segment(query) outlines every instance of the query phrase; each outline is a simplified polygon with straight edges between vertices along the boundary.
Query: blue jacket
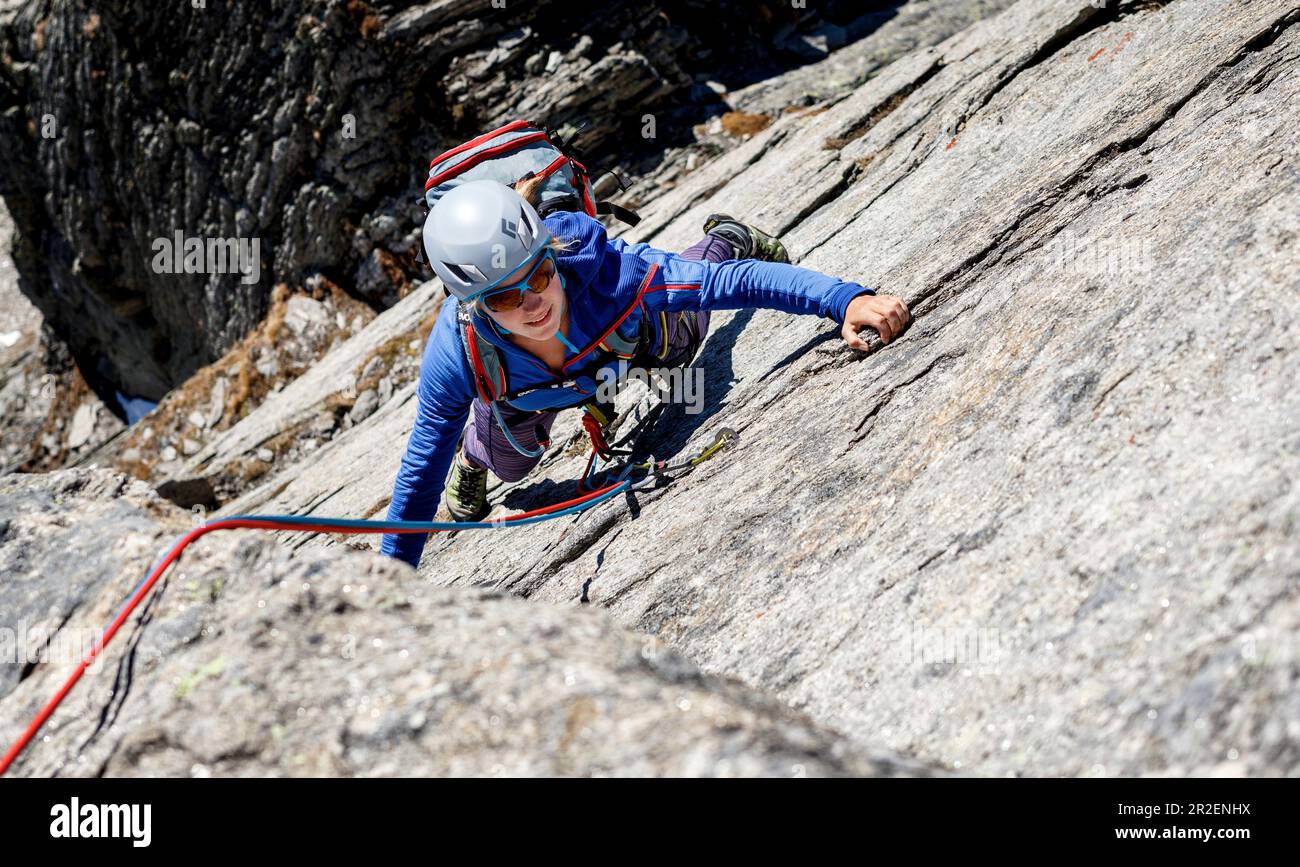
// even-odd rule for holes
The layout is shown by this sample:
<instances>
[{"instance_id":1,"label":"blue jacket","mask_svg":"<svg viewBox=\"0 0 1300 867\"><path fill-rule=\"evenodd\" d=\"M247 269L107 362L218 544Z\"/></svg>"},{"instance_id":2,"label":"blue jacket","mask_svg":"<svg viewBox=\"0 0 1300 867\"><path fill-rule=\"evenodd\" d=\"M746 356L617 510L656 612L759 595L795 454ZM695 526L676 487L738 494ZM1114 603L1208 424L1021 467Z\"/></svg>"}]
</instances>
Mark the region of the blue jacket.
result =
<instances>
[{"instance_id":1,"label":"blue jacket","mask_svg":"<svg viewBox=\"0 0 1300 867\"><path fill-rule=\"evenodd\" d=\"M630 307L633 311L618 329L623 336L636 337L641 316L648 312L762 307L828 317L842 324L850 299L873 290L799 267L750 259L713 263L691 260L646 245L608 239L603 223L582 213L556 212L543 221L557 238L578 242L570 251L557 254L558 270L564 278L569 304L569 341L581 351L566 360L566 379L579 372L592 373L596 347L614 321ZM388 514L388 520L432 521L475 394L474 379L457 329L457 301L448 296L428 340L421 365L416 421L396 480ZM499 348L512 391L561 381L544 363L497 332L488 319L476 313L476 330ZM381 551L417 566L427 537L410 533L384 535Z\"/></svg>"}]
</instances>

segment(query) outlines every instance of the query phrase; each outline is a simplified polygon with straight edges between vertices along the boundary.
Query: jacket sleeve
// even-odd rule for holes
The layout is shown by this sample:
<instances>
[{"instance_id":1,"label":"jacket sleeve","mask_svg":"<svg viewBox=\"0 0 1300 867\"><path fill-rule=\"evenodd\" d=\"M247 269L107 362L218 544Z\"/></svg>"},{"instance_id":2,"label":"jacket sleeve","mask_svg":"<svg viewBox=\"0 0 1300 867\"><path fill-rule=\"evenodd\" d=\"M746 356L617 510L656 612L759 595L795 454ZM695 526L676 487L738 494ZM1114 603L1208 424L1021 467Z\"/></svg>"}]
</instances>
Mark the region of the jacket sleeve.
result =
<instances>
[{"instance_id":1,"label":"jacket sleeve","mask_svg":"<svg viewBox=\"0 0 1300 867\"><path fill-rule=\"evenodd\" d=\"M449 469L468 416L473 397L470 375L457 332L454 301L448 298L429 339L422 362L417 393L418 402L415 421L395 483L387 518L391 521L429 521L434 518ZM428 534L385 534L381 547L381 552L417 567Z\"/></svg>"},{"instance_id":2,"label":"jacket sleeve","mask_svg":"<svg viewBox=\"0 0 1300 867\"><path fill-rule=\"evenodd\" d=\"M807 268L752 259L731 260L720 263L683 259L677 254L661 251L644 244L620 245L616 255L633 256L658 264L659 268L643 298L649 310L715 309L761 307L794 313L824 316L842 324L850 301L860 294L874 294L875 290L853 282L841 280Z\"/></svg>"}]
</instances>

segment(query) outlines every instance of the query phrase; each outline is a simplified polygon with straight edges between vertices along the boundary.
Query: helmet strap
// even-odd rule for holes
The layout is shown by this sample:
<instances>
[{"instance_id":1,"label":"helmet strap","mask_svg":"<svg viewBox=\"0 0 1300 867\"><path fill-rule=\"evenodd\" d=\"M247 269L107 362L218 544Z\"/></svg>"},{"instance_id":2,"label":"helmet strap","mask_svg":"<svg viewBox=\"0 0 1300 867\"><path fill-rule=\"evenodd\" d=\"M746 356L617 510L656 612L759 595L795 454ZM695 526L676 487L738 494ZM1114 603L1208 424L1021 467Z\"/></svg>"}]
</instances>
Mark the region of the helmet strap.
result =
<instances>
[{"instance_id":1,"label":"helmet strap","mask_svg":"<svg viewBox=\"0 0 1300 867\"><path fill-rule=\"evenodd\" d=\"M560 323L555 333L557 340L563 344L570 353L577 354L580 350L569 341L565 336L562 329L564 317L568 310L567 292L562 291L563 306L559 317Z\"/></svg>"}]
</instances>

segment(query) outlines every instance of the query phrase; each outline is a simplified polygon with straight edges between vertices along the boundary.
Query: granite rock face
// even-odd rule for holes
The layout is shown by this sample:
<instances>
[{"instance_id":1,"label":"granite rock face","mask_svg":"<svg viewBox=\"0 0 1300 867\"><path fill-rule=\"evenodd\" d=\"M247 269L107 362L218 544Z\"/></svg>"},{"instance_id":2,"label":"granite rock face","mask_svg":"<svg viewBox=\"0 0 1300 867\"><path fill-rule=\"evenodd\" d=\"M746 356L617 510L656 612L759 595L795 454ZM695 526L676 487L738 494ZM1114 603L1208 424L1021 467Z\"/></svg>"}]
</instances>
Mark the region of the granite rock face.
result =
<instances>
[{"instance_id":1,"label":"granite rock face","mask_svg":"<svg viewBox=\"0 0 1300 867\"><path fill-rule=\"evenodd\" d=\"M621 628L604 612L538 605L491 590L434 588L401 563L345 548L293 557L270 538L236 531L203 537L85 676L12 772L22 775L196 776L217 775L300 776L520 775L761 776L927 775L920 763L862 752L774 700L730 680L707 676L660 640ZM167 540L189 529L188 515L155 495L144 484L108 471L73 470L0 479L0 600L7 618L7 656L0 668L0 705L6 744L56 689Z\"/></svg>"},{"instance_id":2,"label":"granite rock face","mask_svg":"<svg viewBox=\"0 0 1300 867\"><path fill-rule=\"evenodd\" d=\"M843 346L829 323L767 311L719 312L701 358L707 387L704 413L669 407L648 444L658 458L691 452L724 426L739 430L741 442L675 485L572 518L500 533L435 538L426 549L420 573L438 584L511 590L539 602L576 604L582 591L622 622L665 640L710 672L738 676L853 738L964 772L995 775L1288 774L1300 773L1299 543L1300 401L1296 393L1300 306L1300 9L1294 1L1094 4L1080 0L1025 0L936 46L909 53L827 110L788 114L643 207L644 223L623 235L672 251L695 241L705 214L724 209L784 235L801 264L904 296L916 317L904 337L865 356ZM290 471L230 503L228 509L381 517L415 409L411 387ZM584 461L575 421L561 416L552 451L532 478L495 489L496 515L544 504L570 493ZM334 542L298 537L285 541L304 551Z\"/></svg>"},{"instance_id":3,"label":"granite rock face","mask_svg":"<svg viewBox=\"0 0 1300 867\"><path fill-rule=\"evenodd\" d=\"M865 15L842 34L851 41L790 72L760 80L729 93L724 97L733 110L775 117L798 106L826 105L847 96L888 65L915 50L936 44L975 23L1012 5L1016 0L930 0L930 2L893 4L873 15ZM805 45L818 43L805 34L797 33L788 37Z\"/></svg>"}]
</instances>

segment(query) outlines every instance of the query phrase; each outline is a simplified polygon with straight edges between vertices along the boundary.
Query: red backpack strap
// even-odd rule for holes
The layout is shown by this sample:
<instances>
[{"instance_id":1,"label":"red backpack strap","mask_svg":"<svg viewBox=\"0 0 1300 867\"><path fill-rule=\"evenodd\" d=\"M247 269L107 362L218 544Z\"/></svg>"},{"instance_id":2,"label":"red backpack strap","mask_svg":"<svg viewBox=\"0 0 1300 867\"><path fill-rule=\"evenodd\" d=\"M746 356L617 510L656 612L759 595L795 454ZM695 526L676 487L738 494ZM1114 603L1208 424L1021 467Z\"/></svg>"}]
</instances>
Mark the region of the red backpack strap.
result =
<instances>
[{"instance_id":1,"label":"red backpack strap","mask_svg":"<svg viewBox=\"0 0 1300 867\"><path fill-rule=\"evenodd\" d=\"M461 340L474 378L476 391L481 399L488 403L496 401L508 391L505 370L496 347L479 335L474 327L471 314L462 305L457 312L458 326Z\"/></svg>"},{"instance_id":2,"label":"red backpack strap","mask_svg":"<svg viewBox=\"0 0 1300 867\"><path fill-rule=\"evenodd\" d=\"M638 225L641 218L634 211L610 202L595 200L592 194L590 173L583 161L583 154L573 145L573 141L582 131L582 127L566 140L554 128L544 127L547 139L567 160L573 176L581 210L590 216L609 215L630 226ZM621 191L626 193L629 187L617 173L611 169L597 173L597 179L607 172L613 175Z\"/></svg>"}]
</instances>

